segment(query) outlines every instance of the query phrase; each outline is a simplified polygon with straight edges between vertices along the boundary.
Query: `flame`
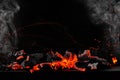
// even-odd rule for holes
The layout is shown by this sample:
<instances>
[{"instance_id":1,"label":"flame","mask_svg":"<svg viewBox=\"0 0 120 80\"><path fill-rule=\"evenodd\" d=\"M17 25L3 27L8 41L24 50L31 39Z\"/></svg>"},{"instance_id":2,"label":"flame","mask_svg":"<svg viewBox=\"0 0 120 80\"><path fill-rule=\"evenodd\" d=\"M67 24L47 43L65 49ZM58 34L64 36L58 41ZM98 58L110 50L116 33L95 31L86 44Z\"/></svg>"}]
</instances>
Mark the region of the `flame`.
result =
<instances>
[{"instance_id":1,"label":"flame","mask_svg":"<svg viewBox=\"0 0 120 80\"><path fill-rule=\"evenodd\" d=\"M70 56L64 56L61 54L57 52L54 54L62 60L50 62L47 62L39 63L35 65L32 67L27 65L24 67L16 62L11 63L13 64L8 65L8 68L10 68L14 70L23 69L27 69L31 72L29 73L32 73L36 71L40 71L42 67L43 69L44 65L48 65L51 69L56 70L54 71L62 69L63 70L67 69L68 70L73 69L79 71L84 71L82 72L86 71L86 68L82 68L77 66L76 63L80 61L79 59L78 61L78 57L80 57L87 56L87 57L92 59L93 58L100 60L105 60L96 56L91 56L91 54L90 50L86 50L79 56L77 56L77 55L70 52L65 53ZM96 71L98 63L90 64L92 63L89 64L87 65L91 67L91 70L94 70L95 69ZM25 57L21 55L19 56L18 56L16 60L19 60L25 58ZM117 62L117 58L115 57L113 57L112 60L115 65ZM29 61L30 60L30 56L27 56L25 60L25 61Z\"/></svg>"},{"instance_id":2,"label":"flame","mask_svg":"<svg viewBox=\"0 0 120 80\"><path fill-rule=\"evenodd\" d=\"M117 58L116 57L112 57L112 61L114 65L115 64L117 63Z\"/></svg>"},{"instance_id":3,"label":"flame","mask_svg":"<svg viewBox=\"0 0 120 80\"><path fill-rule=\"evenodd\" d=\"M56 52L57 57L61 58L61 60L60 61L56 61L49 63L40 63L41 68L45 66L43 65L49 65L53 70L64 69L74 69L80 71L86 71L86 68L81 68L76 66L76 64L78 61L77 55L75 54L70 54L70 56L68 58L61 55L60 53Z\"/></svg>"},{"instance_id":4,"label":"flame","mask_svg":"<svg viewBox=\"0 0 120 80\"><path fill-rule=\"evenodd\" d=\"M52 69L57 70L61 67L63 68L61 69L74 69L82 71L85 71L85 68L79 68L76 66L76 62L78 62L78 59L76 54L70 54L70 57L68 58L62 56L61 54L57 53L57 56L63 60L59 61L56 61L51 63L50 65Z\"/></svg>"},{"instance_id":5,"label":"flame","mask_svg":"<svg viewBox=\"0 0 120 80\"><path fill-rule=\"evenodd\" d=\"M76 66L76 64L78 61L77 55L75 54L70 53L69 55L71 55L69 57L65 57L60 54L61 53L56 52L56 54L55 55L60 58L62 59L59 61L49 62L51 63L47 62L46 62L34 65L31 70L30 68L30 66L25 66L26 69L30 69L29 71L32 73L36 71L40 71L43 66L44 68L44 65L49 65L53 70L57 70L61 68L62 69L75 69L79 71L86 71L86 68L80 68ZM24 69L22 65L21 65L16 62L14 62L14 63L7 66L12 69L13 69L13 70ZM15 59L18 60L25 58L25 57L20 55L21 56L19 56ZM26 62L27 61L29 61L30 56L27 56Z\"/></svg>"},{"instance_id":6,"label":"flame","mask_svg":"<svg viewBox=\"0 0 120 80\"><path fill-rule=\"evenodd\" d=\"M52 54L55 54L58 58L62 59L58 61L48 62L39 63L33 66L32 67L27 65L24 67L20 64L16 63L18 62L13 62L12 64L8 65L8 67L14 70L23 69L27 69L31 72L30 73L36 72L34 71L39 71L45 66L43 65L47 65L52 69L56 71L57 70L62 70L60 69L65 70L67 69L68 71L72 69L79 71L84 71L82 72L86 71L86 68L82 68L77 66L76 63L80 61L79 59L78 61L78 57L84 57L84 56L92 59L93 58L100 60L104 60L103 59L98 57L99 56L92 56L90 50L84 50L83 54L82 54L79 56L77 56L77 55L73 53L68 51L67 53L66 51L67 56L63 56L63 55L57 52ZM89 63L88 66L91 67L91 70L96 70L97 68L98 63L93 63L95 64ZM16 60L20 60L26 57L22 56L24 55L19 55L16 59ZM112 60L115 65L117 62L117 58L116 57L112 57ZM29 61L30 60L30 56L27 55L26 59L25 60L25 61Z\"/></svg>"}]
</instances>

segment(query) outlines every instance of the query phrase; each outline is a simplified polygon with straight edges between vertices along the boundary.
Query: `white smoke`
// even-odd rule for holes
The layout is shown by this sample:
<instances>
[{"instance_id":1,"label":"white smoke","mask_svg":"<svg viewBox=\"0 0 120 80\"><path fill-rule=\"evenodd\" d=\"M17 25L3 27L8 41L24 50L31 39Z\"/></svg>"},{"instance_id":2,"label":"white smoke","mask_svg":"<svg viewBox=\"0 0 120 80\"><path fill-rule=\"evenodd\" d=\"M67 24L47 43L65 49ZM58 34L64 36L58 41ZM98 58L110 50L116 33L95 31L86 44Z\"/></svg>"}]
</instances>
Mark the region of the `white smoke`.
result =
<instances>
[{"instance_id":1,"label":"white smoke","mask_svg":"<svg viewBox=\"0 0 120 80\"><path fill-rule=\"evenodd\" d=\"M120 1L112 0L86 0L87 5L89 9L89 13L92 21L95 23L99 24L103 23L107 24L106 29L107 29L106 32L108 31L108 34L106 36L106 41L111 40L112 47L115 49L120 49L120 39L119 41L120 33Z\"/></svg>"},{"instance_id":2,"label":"white smoke","mask_svg":"<svg viewBox=\"0 0 120 80\"><path fill-rule=\"evenodd\" d=\"M16 47L17 41L17 34L15 26L13 23L14 14L20 9L19 5L17 4L15 0L0 0L0 53L4 53L5 54L11 51L11 49Z\"/></svg>"}]
</instances>

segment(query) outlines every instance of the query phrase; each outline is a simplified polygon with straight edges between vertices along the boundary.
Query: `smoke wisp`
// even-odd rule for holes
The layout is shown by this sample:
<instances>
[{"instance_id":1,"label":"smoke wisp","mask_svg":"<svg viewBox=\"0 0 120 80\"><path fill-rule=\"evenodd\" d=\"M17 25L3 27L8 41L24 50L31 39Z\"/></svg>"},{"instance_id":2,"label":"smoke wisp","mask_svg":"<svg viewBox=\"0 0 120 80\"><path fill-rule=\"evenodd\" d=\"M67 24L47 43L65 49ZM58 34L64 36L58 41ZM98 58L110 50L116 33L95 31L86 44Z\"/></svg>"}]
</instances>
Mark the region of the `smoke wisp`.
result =
<instances>
[{"instance_id":1,"label":"smoke wisp","mask_svg":"<svg viewBox=\"0 0 120 80\"><path fill-rule=\"evenodd\" d=\"M12 48L15 48L17 44L17 34L15 26L13 23L14 14L19 11L20 7L19 6L16 2L15 0L0 0L0 53L2 53L6 54L12 50Z\"/></svg>"},{"instance_id":2,"label":"smoke wisp","mask_svg":"<svg viewBox=\"0 0 120 80\"><path fill-rule=\"evenodd\" d=\"M96 24L104 24L106 25L105 30L107 33L105 36L106 42L106 43L110 43L115 51L118 51L120 48L120 39L119 41L120 33L120 1L112 0L86 0L87 6L89 9L89 13L92 21Z\"/></svg>"}]
</instances>

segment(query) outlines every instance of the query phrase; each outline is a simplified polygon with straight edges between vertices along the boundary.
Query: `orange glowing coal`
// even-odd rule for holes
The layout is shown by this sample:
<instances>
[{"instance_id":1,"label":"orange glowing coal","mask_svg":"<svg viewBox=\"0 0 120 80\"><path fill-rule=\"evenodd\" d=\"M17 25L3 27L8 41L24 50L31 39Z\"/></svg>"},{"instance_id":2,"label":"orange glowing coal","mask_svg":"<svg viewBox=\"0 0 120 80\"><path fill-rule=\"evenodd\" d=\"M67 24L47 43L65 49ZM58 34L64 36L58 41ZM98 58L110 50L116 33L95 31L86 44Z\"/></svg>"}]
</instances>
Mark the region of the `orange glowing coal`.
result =
<instances>
[{"instance_id":1,"label":"orange glowing coal","mask_svg":"<svg viewBox=\"0 0 120 80\"><path fill-rule=\"evenodd\" d=\"M25 58L24 57L24 56L20 56L15 59L18 60Z\"/></svg>"},{"instance_id":2,"label":"orange glowing coal","mask_svg":"<svg viewBox=\"0 0 120 80\"><path fill-rule=\"evenodd\" d=\"M86 71L86 69L84 68L80 68L76 66L76 62L78 62L78 59L76 54L69 54L71 55L67 58L68 57L64 57L59 53L57 51L56 55L60 58L62 59L60 61L56 61L49 63L43 63L39 64L42 65L42 66L46 64L48 64L52 69L57 70L61 68L64 69L75 69L79 71Z\"/></svg>"},{"instance_id":3,"label":"orange glowing coal","mask_svg":"<svg viewBox=\"0 0 120 80\"><path fill-rule=\"evenodd\" d=\"M22 66L16 62L15 62L11 64L6 67L13 69L11 70L16 70L23 69L23 66Z\"/></svg>"},{"instance_id":4,"label":"orange glowing coal","mask_svg":"<svg viewBox=\"0 0 120 80\"><path fill-rule=\"evenodd\" d=\"M76 55L74 54L70 54L70 57L68 58L66 58L62 56L58 53L57 52L58 57L62 58L62 60L60 61L52 62L50 66L54 69L56 70L56 68L62 67L62 69L66 68L71 69L71 68L75 68L75 64L77 61L78 60Z\"/></svg>"},{"instance_id":5,"label":"orange glowing coal","mask_svg":"<svg viewBox=\"0 0 120 80\"><path fill-rule=\"evenodd\" d=\"M112 57L112 61L114 65L115 64L117 63L117 58L116 57Z\"/></svg>"},{"instance_id":6,"label":"orange glowing coal","mask_svg":"<svg viewBox=\"0 0 120 80\"><path fill-rule=\"evenodd\" d=\"M32 73L35 71L40 71L40 64L36 64L38 65L33 66L32 70L31 68L30 71Z\"/></svg>"},{"instance_id":7,"label":"orange glowing coal","mask_svg":"<svg viewBox=\"0 0 120 80\"><path fill-rule=\"evenodd\" d=\"M91 54L90 50L86 50L79 56L78 56L77 55L71 52L67 51L66 52L66 56L64 56L61 54L57 52L53 54L56 56L59 58L60 58L60 60L51 62L45 62L36 64L33 66L32 67L27 65L25 66L24 67L16 62L11 63L13 64L8 65L8 67L14 70L22 69L26 68L24 69L27 69L32 73L36 71L40 71L45 65L48 65L51 69L56 70L61 70L62 69L63 70L68 69L66 70L71 70L71 69L79 71L84 71L82 72L86 71L86 68L82 68L77 66L76 63L80 61L81 60L78 60L78 57L80 57L79 58L84 57L82 58L87 57L91 59L93 59L104 60L96 56L91 56ZM30 56L27 56L26 59L25 57L21 55L17 57L16 60L18 60L25 58L25 60L25 61L29 61L30 60ZM88 66L92 67L91 68L91 70L96 69L97 69L97 66L95 66L99 63L94 63L96 64L89 64ZM112 57L112 60L115 65L117 62L117 58L116 57Z\"/></svg>"}]
</instances>

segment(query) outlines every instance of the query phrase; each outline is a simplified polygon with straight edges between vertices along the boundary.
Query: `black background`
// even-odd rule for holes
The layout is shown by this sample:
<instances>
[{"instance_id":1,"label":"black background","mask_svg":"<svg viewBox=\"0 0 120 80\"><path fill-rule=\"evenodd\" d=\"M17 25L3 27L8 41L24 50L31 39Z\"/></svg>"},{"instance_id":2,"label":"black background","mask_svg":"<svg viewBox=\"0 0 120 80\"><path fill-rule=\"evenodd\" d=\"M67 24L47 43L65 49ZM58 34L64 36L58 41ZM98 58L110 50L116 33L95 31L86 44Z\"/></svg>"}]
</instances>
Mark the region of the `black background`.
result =
<instances>
[{"instance_id":1,"label":"black background","mask_svg":"<svg viewBox=\"0 0 120 80\"><path fill-rule=\"evenodd\" d=\"M95 46L99 45L98 43L93 40L95 39L102 40L104 35L103 34L103 26L93 24L88 15L89 14L85 4L82 3L77 0L18 0L18 3L21 9L20 10L15 16L15 24L17 29L19 41L18 46L21 49L28 49L37 50L41 48L81 48L86 49L90 47L91 46Z\"/></svg>"}]
</instances>

